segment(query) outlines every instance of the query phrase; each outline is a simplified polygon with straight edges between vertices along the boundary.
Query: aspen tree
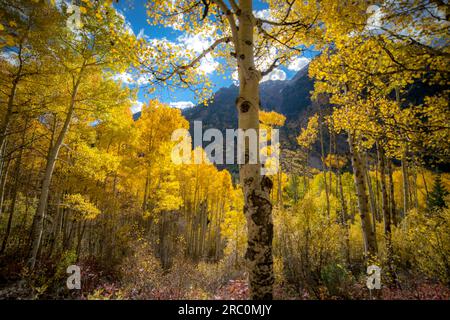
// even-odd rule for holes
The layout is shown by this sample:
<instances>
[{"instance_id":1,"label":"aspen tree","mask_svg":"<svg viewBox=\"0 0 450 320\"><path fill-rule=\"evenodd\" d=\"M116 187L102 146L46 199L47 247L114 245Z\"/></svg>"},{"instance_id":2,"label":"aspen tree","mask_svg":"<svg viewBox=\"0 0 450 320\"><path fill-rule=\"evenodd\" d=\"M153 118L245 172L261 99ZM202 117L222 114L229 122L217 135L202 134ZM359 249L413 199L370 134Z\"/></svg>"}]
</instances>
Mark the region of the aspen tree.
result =
<instances>
[{"instance_id":1,"label":"aspen tree","mask_svg":"<svg viewBox=\"0 0 450 320\"><path fill-rule=\"evenodd\" d=\"M136 53L136 66L153 75L152 81L176 86L194 88L200 98L205 97L205 85L209 83L205 74L197 70L201 62L207 56L224 58L237 68L239 87L239 95L236 99L239 129L259 131L259 113L260 109L259 86L260 80L281 64L287 62L293 55L303 52L298 47L300 43L294 36L299 30L307 31L315 21L314 18L306 19L294 13L292 9L294 3L274 1L270 3L272 17L267 19L255 16L252 0L229 1L214 0L210 1L148 1L147 6L150 24L167 26L183 31L187 34L206 34L211 40L211 45L199 53L188 52L178 44L158 40L152 49L140 45ZM245 163L240 166L240 181L243 187L244 202L244 212L247 218L248 238L248 246L246 256L249 271L250 295L252 299L271 299L274 280L273 269L272 244L273 235L272 206L270 194L273 184L269 177L261 174L262 165L258 154L252 156L248 143L245 143ZM248 161L254 157L258 160L254 164ZM162 62L168 60L172 63Z\"/></svg>"}]
</instances>

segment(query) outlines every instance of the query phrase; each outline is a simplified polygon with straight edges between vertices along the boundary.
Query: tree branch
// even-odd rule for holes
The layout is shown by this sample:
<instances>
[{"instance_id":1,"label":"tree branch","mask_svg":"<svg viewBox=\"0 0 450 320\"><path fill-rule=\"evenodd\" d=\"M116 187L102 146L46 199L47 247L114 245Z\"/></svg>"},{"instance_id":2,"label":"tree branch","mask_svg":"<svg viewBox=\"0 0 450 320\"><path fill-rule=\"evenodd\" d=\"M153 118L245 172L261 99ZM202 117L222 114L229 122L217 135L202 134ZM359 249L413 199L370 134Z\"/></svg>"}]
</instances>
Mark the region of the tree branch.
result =
<instances>
[{"instance_id":1,"label":"tree branch","mask_svg":"<svg viewBox=\"0 0 450 320\"><path fill-rule=\"evenodd\" d=\"M211 46L206 49L198 56L188 64L186 65L180 66L176 69L180 69L184 70L192 67L209 53L213 51L218 45L223 43L227 43L231 41L231 37L222 37L224 38L217 39Z\"/></svg>"},{"instance_id":2,"label":"tree branch","mask_svg":"<svg viewBox=\"0 0 450 320\"><path fill-rule=\"evenodd\" d=\"M261 72L261 76L263 77L267 75L271 72L278 66L279 66L279 65L278 61L281 59L277 58L276 58L269 67L269 68L264 71Z\"/></svg>"},{"instance_id":3,"label":"tree branch","mask_svg":"<svg viewBox=\"0 0 450 320\"><path fill-rule=\"evenodd\" d=\"M240 9L237 4L235 0L230 0L230 2L231 6L235 13L239 11Z\"/></svg>"},{"instance_id":4,"label":"tree branch","mask_svg":"<svg viewBox=\"0 0 450 320\"><path fill-rule=\"evenodd\" d=\"M212 1L218 5L219 7L224 13L230 25L231 30L236 53L237 52L239 52L239 47L238 49L239 44L238 37L238 32L236 22L231 11L228 7L223 1L224 0L210 0Z\"/></svg>"}]
</instances>

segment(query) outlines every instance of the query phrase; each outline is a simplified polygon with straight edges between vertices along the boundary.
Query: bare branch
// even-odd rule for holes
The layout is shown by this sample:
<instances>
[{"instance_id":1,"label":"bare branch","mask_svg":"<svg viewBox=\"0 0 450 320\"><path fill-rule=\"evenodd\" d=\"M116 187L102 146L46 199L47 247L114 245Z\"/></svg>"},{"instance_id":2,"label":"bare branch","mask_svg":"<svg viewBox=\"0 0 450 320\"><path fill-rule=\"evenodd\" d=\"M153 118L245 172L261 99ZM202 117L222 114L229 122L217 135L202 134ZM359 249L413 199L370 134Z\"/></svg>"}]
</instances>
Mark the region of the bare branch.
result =
<instances>
[{"instance_id":1,"label":"bare branch","mask_svg":"<svg viewBox=\"0 0 450 320\"><path fill-rule=\"evenodd\" d=\"M278 58L276 58L269 67L269 68L261 72L261 75L262 77L269 74L271 72L278 66L279 66L279 63L278 63L280 59Z\"/></svg>"},{"instance_id":2,"label":"bare branch","mask_svg":"<svg viewBox=\"0 0 450 320\"><path fill-rule=\"evenodd\" d=\"M230 2L231 6L235 13L239 11L240 9L237 4L235 0L230 0Z\"/></svg>"},{"instance_id":3,"label":"bare branch","mask_svg":"<svg viewBox=\"0 0 450 320\"><path fill-rule=\"evenodd\" d=\"M209 4L207 0L202 0L203 3L205 7L204 10L203 15L201 20L204 20L206 17L208 13L209 9Z\"/></svg>"},{"instance_id":4,"label":"bare branch","mask_svg":"<svg viewBox=\"0 0 450 320\"><path fill-rule=\"evenodd\" d=\"M211 46L206 49L198 56L188 64L183 66L177 67L180 69L186 69L192 67L209 53L213 51L218 45L223 43L227 43L231 41L231 37L222 37L224 38L217 39Z\"/></svg>"},{"instance_id":5,"label":"bare branch","mask_svg":"<svg viewBox=\"0 0 450 320\"><path fill-rule=\"evenodd\" d=\"M184 74L184 70L188 69L193 67L210 52L214 51L217 46L223 43L227 43L231 41L231 37L224 37L219 39L218 39L209 47L200 53L197 57L187 64L179 66L177 66L173 65L173 71L170 72L166 75L157 76L153 74L156 80L163 82L166 81L171 78L175 75L178 75L179 80L183 83L187 84L185 80L182 77L183 72Z\"/></svg>"},{"instance_id":6,"label":"bare branch","mask_svg":"<svg viewBox=\"0 0 450 320\"><path fill-rule=\"evenodd\" d=\"M239 44L238 37L238 31L236 22L231 11L228 7L223 1L224 0L210 0L212 1L218 5L219 7L224 13L230 25L231 30L236 52L239 52L238 48Z\"/></svg>"}]
</instances>

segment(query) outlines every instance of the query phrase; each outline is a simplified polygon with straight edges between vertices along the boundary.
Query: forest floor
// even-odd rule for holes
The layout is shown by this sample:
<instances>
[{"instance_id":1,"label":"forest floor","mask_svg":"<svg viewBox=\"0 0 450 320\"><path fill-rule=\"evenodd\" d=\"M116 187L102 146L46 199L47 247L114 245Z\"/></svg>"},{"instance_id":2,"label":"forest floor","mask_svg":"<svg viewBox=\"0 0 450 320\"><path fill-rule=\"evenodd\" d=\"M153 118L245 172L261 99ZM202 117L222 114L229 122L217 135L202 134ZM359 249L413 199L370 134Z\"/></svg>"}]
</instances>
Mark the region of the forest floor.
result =
<instances>
[{"instance_id":1,"label":"forest floor","mask_svg":"<svg viewBox=\"0 0 450 320\"><path fill-rule=\"evenodd\" d=\"M41 294L37 288L30 287L26 280L20 280L0 286L0 300L59 299L75 299L79 300L92 299L99 299L103 300L116 299L157 299L157 297L150 297L134 296L132 292L124 295L120 283L112 282L102 282L93 292L89 293L83 290L82 292L76 290L68 295L59 295L53 296L48 294ZM439 284L428 281L422 281L422 282L411 284L407 286L392 288L384 287L379 291L370 293L366 288L356 285L351 288L351 294L353 299L364 300L372 299L387 300L450 300L450 289ZM221 286L207 299L218 300L245 300L249 299L249 293L248 282L243 279L230 279L228 282ZM342 297L326 297L318 298L311 295L305 290L302 294L296 293L280 285L276 285L274 289L274 295L275 299L286 300L319 300L317 299L333 300L342 299ZM196 296L196 292L191 292L190 295L194 299L206 299L200 295Z\"/></svg>"},{"instance_id":2,"label":"forest floor","mask_svg":"<svg viewBox=\"0 0 450 320\"><path fill-rule=\"evenodd\" d=\"M216 263L203 264L203 269L198 265L186 262L175 264L172 269L164 273L150 273L140 267L134 267L130 264L126 264L126 270L131 271L129 275L120 272L120 268L109 269L96 263L94 259L80 260L81 272L81 290L68 290L66 286L67 276L65 269L43 264L39 270L32 273L26 273L23 263L18 263L13 259L6 259L0 259L0 300L44 299L48 300L59 299L99 299L103 300L118 299L181 300L185 299L202 300L244 300L249 299L249 289L246 273L240 268L234 269L229 266L221 267ZM431 279L405 272L397 274L397 285L387 285L383 282L381 290L369 291L366 286L366 277L362 276L345 283L340 282L328 287L317 283L303 283L295 288L292 284L287 283L282 275L277 275L274 287L274 298L278 300L342 300L346 299L365 300L371 299L394 300L403 299L422 300L450 300L450 287ZM150 269L155 269L155 265L150 264Z\"/></svg>"}]
</instances>

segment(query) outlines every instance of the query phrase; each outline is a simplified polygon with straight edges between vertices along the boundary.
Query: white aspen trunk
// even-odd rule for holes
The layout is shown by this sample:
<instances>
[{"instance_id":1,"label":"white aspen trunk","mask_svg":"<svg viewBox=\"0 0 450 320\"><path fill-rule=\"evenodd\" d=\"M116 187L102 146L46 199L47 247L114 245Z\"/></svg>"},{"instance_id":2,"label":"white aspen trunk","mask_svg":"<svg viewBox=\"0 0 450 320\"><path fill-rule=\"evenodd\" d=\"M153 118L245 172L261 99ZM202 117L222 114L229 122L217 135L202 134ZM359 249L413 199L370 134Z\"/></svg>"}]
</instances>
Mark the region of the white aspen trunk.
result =
<instances>
[{"instance_id":1,"label":"white aspen trunk","mask_svg":"<svg viewBox=\"0 0 450 320\"><path fill-rule=\"evenodd\" d=\"M376 219L378 217L377 206L375 195L373 189L372 181L370 175L370 167L367 154L366 152L365 157L365 176L367 181L367 185L369 194L369 201L371 209L372 215L372 219L375 227Z\"/></svg>"},{"instance_id":2,"label":"white aspen trunk","mask_svg":"<svg viewBox=\"0 0 450 320\"><path fill-rule=\"evenodd\" d=\"M273 184L269 178L261 175L261 165L258 153L256 156L258 160L256 164L248 164L250 149L248 143L245 143L245 164L240 165L240 181L243 187L245 204L244 211L247 220L248 236L248 245L245 257L248 265L250 293L251 298L257 300L266 299L272 299L274 278L273 271L272 242L273 236L272 205L270 199L270 194ZM240 6L238 40L235 44L238 62L239 84L239 96L236 102L238 112L239 128L245 130L255 130L259 133L259 85L261 74L256 68L254 62L254 51L253 36L255 23L253 17L251 0L240 0Z\"/></svg>"},{"instance_id":3,"label":"white aspen trunk","mask_svg":"<svg viewBox=\"0 0 450 320\"><path fill-rule=\"evenodd\" d=\"M386 185L387 185L386 178L386 160L385 153L383 148L377 144L377 152L378 160L380 168L381 180L381 189L382 205L382 209L384 224L384 233L386 244L386 251L388 263L389 273L388 277L392 280L396 281L394 266L394 256L392 243L391 228L392 221L391 214L388 204L388 197Z\"/></svg>"},{"instance_id":4,"label":"white aspen trunk","mask_svg":"<svg viewBox=\"0 0 450 320\"><path fill-rule=\"evenodd\" d=\"M74 85L68 110L63 126L55 143L50 149L47 158L45 173L41 185L41 192L37 209L33 220L31 240L32 244L28 265L30 269L34 269L37 257L41 244L44 227L45 214L51 181L54 169L59 152L70 125L74 111L75 105L75 97L76 97L80 81L80 76Z\"/></svg>"}]
</instances>

